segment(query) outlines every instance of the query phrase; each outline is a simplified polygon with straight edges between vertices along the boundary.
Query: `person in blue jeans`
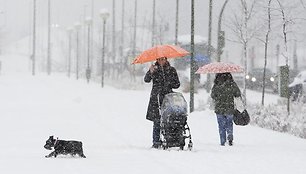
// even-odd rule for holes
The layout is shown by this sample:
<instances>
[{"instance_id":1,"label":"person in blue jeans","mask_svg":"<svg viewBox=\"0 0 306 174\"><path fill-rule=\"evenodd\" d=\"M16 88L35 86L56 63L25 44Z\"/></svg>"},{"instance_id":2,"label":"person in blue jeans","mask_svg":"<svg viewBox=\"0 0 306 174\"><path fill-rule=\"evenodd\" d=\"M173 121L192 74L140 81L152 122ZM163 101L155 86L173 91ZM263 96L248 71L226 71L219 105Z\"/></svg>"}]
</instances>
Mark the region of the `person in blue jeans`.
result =
<instances>
[{"instance_id":1,"label":"person in blue jeans","mask_svg":"<svg viewBox=\"0 0 306 174\"><path fill-rule=\"evenodd\" d=\"M217 118L219 131L220 137L220 143L223 147L225 145L226 141L226 136L227 134L227 138L229 142L230 147L232 144L233 146L233 115L227 115L217 114Z\"/></svg>"},{"instance_id":2,"label":"person in blue jeans","mask_svg":"<svg viewBox=\"0 0 306 174\"><path fill-rule=\"evenodd\" d=\"M161 117L159 111L159 107L162 104L164 96L169 93L173 92L172 88L173 89L176 89L180 87L180 83L177 72L175 68L171 66L166 57L160 57L162 58L158 58L155 64L151 65L144 77L144 81L147 83L153 82L151 93L150 96L150 100L148 106L146 117L146 119L152 121L153 123L153 143L152 148L158 148L161 146L160 133L161 126L160 125L160 119Z\"/></svg>"},{"instance_id":3,"label":"person in blue jeans","mask_svg":"<svg viewBox=\"0 0 306 174\"><path fill-rule=\"evenodd\" d=\"M241 97L241 93L239 88L233 79L232 75L229 73L217 73L215 78L213 87L212 89L211 96L215 104L215 111L217 118L218 125L220 138L220 142L221 146L224 146L228 139L228 143L231 147L233 144L233 124L234 102L234 97Z\"/></svg>"}]
</instances>

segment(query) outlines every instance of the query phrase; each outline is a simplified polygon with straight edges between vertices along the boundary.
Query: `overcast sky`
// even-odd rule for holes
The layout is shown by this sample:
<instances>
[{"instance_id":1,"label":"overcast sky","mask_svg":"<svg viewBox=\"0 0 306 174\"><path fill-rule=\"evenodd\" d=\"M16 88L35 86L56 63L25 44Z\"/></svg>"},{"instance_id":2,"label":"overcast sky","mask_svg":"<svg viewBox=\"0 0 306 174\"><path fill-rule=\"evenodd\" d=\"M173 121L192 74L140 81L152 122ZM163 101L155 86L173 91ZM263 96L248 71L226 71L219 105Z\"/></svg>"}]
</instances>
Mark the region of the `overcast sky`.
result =
<instances>
[{"instance_id":1,"label":"overcast sky","mask_svg":"<svg viewBox=\"0 0 306 174\"><path fill-rule=\"evenodd\" d=\"M0 23L1 31L5 33L6 39L15 40L25 36L31 34L32 18L33 0L0 0ZM51 0L52 12L52 23L57 24L62 28L66 28L74 25L75 22L83 19L85 12L87 16L91 15L91 3L94 2L94 22L97 28L101 25L101 20L98 16L100 9L105 8L109 10L112 16L112 0ZM175 18L175 8L176 0L156 0L156 22L162 20L169 23L169 36L174 38ZM209 0L195 0L195 34L207 37L208 33L208 4ZM190 34L190 24L191 0L180 0L180 7L179 34ZM153 0L138 0L138 25L142 25L145 21L150 22L152 19L152 8ZM37 0L37 26L47 26L47 0ZM213 13L213 20L212 41L214 46L216 46L216 36L218 17L223 0L214 0ZM129 20L133 20L134 10L134 4L135 0L125 0L125 25L132 25ZM228 42L226 45L230 57L239 57L241 54L241 46ZM121 10L122 0L116 0L116 26L117 30L121 30ZM240 1L238 0L230 0L226 9L224 16L226 20L230 14L235 12L235 8ZM305 47L305 38L297 45L300 47ZM110 16L108 23L112 25L112 18ZM303 53L305 57L305 52Z\"/></svg>"},{"instance_id":2,"label":"overcast sky","mask_svg":"<svg viewBox=\"0 0 306 174\"><path fill-rule=\"evenodd\" d=\"M0 8L3 12L0 17L0 22L2 26L5 26L5 30L15 37L29 33L32 19L32 12L33 0L0 0ZM58 23L63 27L67 27L73 25L77 21L83 18L84 12L86 10L86 16L91 15L91 4L92 0L51 0L52 6L52 23ZM176 0L156 0L156 20L160 20L162 18L169 21L170 30L174 30L175 24L175 8ZM195 8L196 16L196 34L198 34L207 37L208 13L208 1L200 0L195 0L196 10ZM191 4L189 0L180 0L180 23L179 34L185 34L190 33L190 18ZM151 20L153 0L138 0L138 19L140 24L145 20ZM42 26L47 25L47 0L37 0L37 25ZM100 9L105 8L112 12L112 0L94 0L94 10L95 22L100 22L98 16ZM134 14L134 0L125 0L125 6L126 25L128 25L128 20L132 18ZM116 21L118 30L121 26L121 10L122 0L116 0ZM215 11L219 8L219 4L214 4ZM213 16L217 19L217 14Z\"/></svg>"}]
</instances>

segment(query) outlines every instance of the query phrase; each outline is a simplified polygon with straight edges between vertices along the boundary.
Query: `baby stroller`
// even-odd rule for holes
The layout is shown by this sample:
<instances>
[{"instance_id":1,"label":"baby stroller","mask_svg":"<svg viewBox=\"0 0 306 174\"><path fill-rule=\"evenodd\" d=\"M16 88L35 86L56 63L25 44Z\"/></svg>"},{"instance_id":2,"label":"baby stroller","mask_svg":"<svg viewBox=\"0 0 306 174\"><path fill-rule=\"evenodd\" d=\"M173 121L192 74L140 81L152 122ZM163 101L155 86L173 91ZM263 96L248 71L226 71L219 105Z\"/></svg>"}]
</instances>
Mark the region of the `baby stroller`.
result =
<instances>
[{"instance_id":1,"label":"baby stroller","mask_svg":"<svg viewBox=\"0 0 306 174\"><path fill-rule=\"evenodd\" d=\"M187 123L187 103L182 94L176 92L165 95L162 105L160 108L161 120L161 136L162 146L164 150L169 148L172 147L178 147L182 150L184 149L185 143L185 139L189 137L188 149L191 150L193 145L191 138L190 129ZM188 130L188 135L187 133Z\"/></svg>"}]
</instances>

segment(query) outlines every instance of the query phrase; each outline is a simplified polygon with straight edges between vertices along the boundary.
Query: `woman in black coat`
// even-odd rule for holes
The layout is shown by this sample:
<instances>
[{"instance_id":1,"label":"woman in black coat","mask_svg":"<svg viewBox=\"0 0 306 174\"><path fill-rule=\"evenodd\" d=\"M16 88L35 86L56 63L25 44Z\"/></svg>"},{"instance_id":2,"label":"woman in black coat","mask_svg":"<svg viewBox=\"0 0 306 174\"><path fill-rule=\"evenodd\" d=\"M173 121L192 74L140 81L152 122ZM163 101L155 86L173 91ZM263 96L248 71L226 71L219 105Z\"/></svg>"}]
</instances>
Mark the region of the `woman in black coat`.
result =
<instances>
[{"instance_id":1,"label":"woman in black coat","mask_svg":"<svg viewBox=\"0 0 306 174\"><path fill-rule=\"evenodd\" d=\"M220 141L221 145L224 146L226 141L226 133L229 145L232 146L233 144L233 124L234 102L234 97L240 97L241 95L240 89L239 89L237 85L234 81L231 74L229 73L217 73L214 81L214 85L212 89L211 96L214 101L215 105L215 112L217 116L218 125L219 129Z\"/></svg>"},{"instance_id":2,"label":"woman in black coat","mask_svg":"<svg viewBox=\"0 0 306 174\"><path fill-rule=\"evenodd\" d=\"M172 89L176 89L180 87L180 82L175 68L169 65L171 64L166 60L168 59L164 57L157 59L157 60L153 66L152 64L149 70L146 74L143 80L147 83L153 82L149 103L146 116L146 119L153 121L153 148L157 148L161 145L160 136L160 121L161 115L160 117L159 107L162 103L164 96L169 93L173 92Z\"/></svg>"}]
</instances>

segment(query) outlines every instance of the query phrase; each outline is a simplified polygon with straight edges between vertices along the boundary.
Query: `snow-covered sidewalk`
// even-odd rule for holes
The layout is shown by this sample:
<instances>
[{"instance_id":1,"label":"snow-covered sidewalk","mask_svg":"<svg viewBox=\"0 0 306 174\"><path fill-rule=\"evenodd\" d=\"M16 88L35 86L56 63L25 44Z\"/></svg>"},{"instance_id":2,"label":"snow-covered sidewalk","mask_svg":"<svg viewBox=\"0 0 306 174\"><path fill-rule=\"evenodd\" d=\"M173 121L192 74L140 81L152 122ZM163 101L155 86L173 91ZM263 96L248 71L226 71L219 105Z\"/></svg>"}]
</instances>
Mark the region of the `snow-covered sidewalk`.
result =
<instances>
[{"instance_id":1,"label":"snow-covered sidewalk","mask_svg":"<svg viewBox=\"0 0 306 174\"><path fill-rule=\"evenodd\" d=\"M216 120L213 111L209 110L195 112L189 115L188 123L191 129L194 145L194 149L190 151L181 151L173 150L167 151L150 149L151 139L152 123L144 119L150 94L149 90L140 91L126 90L120 90L107 86L103 90L98 83L87 83L83 80L75 81L64 76L54 74L50 76L40 75L35 76L20 74L5 74L0 77L0 96L1 113L0 130L1 134L0 153L0 173L13 174L27 173L34 174L75 173L90 174L113 173L120 174L124 173L143 174L169 173L182 174L190 173L197 174L207 173L218 174L226 174L230 173L241 174L269 174L273 173L282 174L292 173L297 174L304 174L306 170L306 140L298 138L293 136L251 126L241 127L234 126L234 147L220 147ZM86 159L79 158L63 157L47 159L43 156L51 152L42 147L50 134L63 139L74 139L82 141ZM188 94L184 95L188 101Z\"/></svg>"}]
</instances>

